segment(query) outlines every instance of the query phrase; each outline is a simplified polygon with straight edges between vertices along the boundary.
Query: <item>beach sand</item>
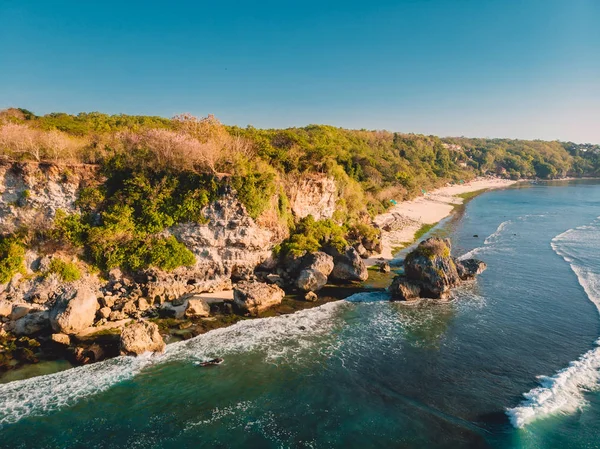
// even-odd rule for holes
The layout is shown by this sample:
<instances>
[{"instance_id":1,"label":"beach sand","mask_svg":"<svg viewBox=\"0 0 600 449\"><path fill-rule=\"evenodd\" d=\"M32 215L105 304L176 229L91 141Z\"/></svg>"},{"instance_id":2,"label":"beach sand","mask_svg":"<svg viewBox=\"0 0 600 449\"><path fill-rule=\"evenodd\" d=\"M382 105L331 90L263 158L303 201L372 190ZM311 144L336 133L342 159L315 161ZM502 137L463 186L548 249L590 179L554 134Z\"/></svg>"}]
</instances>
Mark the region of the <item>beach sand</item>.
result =
<instances>
[{"instance_id":1,"label":"beach sand","mask_svg":"<svg viewBox=\"0 0 600 449\"><path fill-rule=\"evenodd\" d=\"M516 181L494 178L484 178L480 177L463 184L450 185L435 190L413 200L401 202L394 206L385 213L378 216L374 220L382 229L382 239L383 249L382 253L366 260L367 265L372 265L383 259L389 260L393 259L393 248L402 247L414 241L416 232L425 224L434 225L453 212L455 205L463 204L464 199L455 195L482 190L503 188L518 182Z\"/></svg>"}]
</instances>

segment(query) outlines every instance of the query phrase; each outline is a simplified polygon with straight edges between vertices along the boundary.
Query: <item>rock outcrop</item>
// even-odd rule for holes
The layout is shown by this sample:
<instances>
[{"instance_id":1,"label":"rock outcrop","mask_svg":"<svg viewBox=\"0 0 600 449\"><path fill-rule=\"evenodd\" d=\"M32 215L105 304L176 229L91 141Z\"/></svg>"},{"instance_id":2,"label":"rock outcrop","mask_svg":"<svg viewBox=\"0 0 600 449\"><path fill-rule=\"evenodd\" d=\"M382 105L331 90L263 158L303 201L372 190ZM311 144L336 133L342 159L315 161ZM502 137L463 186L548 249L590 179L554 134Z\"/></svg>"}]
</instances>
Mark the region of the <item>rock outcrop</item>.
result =
<instances>
[{"instance_id":1,"label":"rock outcrop","mask_svg":"<svg viewBox=\"0 0 600 449\"><path fill-rule=\"evenodd\" d=\"M91 326L94 322L97 310L99 307L95 294L90 288L85 285L69 286L64 287L58 296L55 304L50 313L50 322L54 331L58 333L71 334L75 334L84 329Z\"/></svg>"},{"instance_id":2,"label":"rock outcrop","mask_svg":"<svg viewBox=\"0 0 600 449\"><path fill-rule=\"evenodd\" d=\"M187 304L185 312L185 316L190 318L203 317L208 317L210 314L210 307L203 299L195 298L191 298L187 300Z\"/></svg>"},{"instance_id":3,"label":"rock outcrop","mask_svg":"<svg viewBox=\"0 0 600 449\"><path fill-rule=\"evenodd\" d=\"M343 253L334 248L327 249L326 252L332 256L334 260L334 267L330 275L330 279L332 280L344 282L361 282L368 279L368 272L367 267L355 248L351 247L347 247Z\"/></svg>"},{"instance_id":4,"label":"rock outcrop","mask_svg":"<svg viewBox=\"0 0 600 449\"><path fill-rule=\"evenodd\" d=\"M459 260L455 259L455 262L459 276L463 280L470 280L474 279L477 275L481 274L487 267L485 262L475 259L471 259Z\"/></svg>"},{"instance_id":5,"label":"rock outcrop","mask_svg":"<svg viewBox=\"0 0 600 449\"><path fill-rule=\"evenodd\" d=\"M154 323L146 321L138 321L126 326L121 333L120 342L120 351L122 355L139 355L148 352L163 352L166 346L162 336L160 335L158 326Z\"/></svg>"},{"instance_id":6,"label":"rock outcrop","mask_svg":"<svg viewBox=\"0 0 600 449\"><path fill-rule=\"evenodd\" d=\"M24 163L13 163L0 161L0 226L3 232L12 232L20 226L29 226L53 218L59 208L70 213L75 210L75 202L80 188L96 182L98 168L93 166L59 166L52 164Z\"/></svg>"},{"instance_id":7,"label":"rock outcrop","mask_svg":"<svg viewBox=\"0 0 600 449\"><path fill-rule=\"evenodd\" d=\"M244 282L237 285L234 289L234 304L242 313L246 313L253 316L256 316L270 307L280 304L285 294L283 290L276 285L257 282Z\"/></svg>"},{"instance_id":8,"label":"rock outcrop","mask_svg":"<svg viewBox=\"0 0 600 449\"><path fill-rule=\"evenodd\" d=\"M289 198L292 211L296 217L301 218L311 215L317 220L332 217L335 211L338 194L336 183L332 177L316 176L306 176L300 179L289 188Z\"/></svg>"},{"instance_id":9,"label":"rock outcrop","mask_svg":"<svg viewBox=\"0 0 600 449\"><path fill-rule=\"evenodd\" d=\"M302 259L300 271L295 281L296 287L305 292L313 291L318 291L326 285L329 276L334 268L334 261L333 257L323 252L316 252L305 255Z\"/></svg>"},{"instance_id":10,"label":"rock outcrop","mask_svg":"<svg viewBox=\"0 0 600 449\"><path fill-rule=\"evenodd\" d=\"M389 289L393 300L409 301L420 298L448 299L451 289L459 284L464 280L472 279L485 270L486 266L483 262L473 259L459 261L451 256L451 243L448 239L430 238L421 242L416 249L407 255L404 261L404 274L395 277Z\"/></svg>"},{"instance_id":11,"label":"rock outcrop","mask_svg":"<svg viewBox=\"0 0 600 449\"><path fill-rule=\"evenodd\" d=\"M50 330L49 311L40 311L28 314L11 323L9 329L19 336L27 336L43 332Z\"/></svg>"}]
</instances>

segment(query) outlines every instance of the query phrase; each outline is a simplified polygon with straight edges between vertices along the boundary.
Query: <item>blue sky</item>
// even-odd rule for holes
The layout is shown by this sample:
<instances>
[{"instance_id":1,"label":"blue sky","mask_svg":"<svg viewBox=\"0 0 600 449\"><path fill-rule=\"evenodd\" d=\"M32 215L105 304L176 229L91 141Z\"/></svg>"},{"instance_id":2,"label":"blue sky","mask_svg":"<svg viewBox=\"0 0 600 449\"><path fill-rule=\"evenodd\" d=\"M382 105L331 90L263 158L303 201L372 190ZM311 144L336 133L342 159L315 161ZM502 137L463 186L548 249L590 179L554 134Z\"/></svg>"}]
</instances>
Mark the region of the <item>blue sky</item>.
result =
<instances>
[{"instance_id":1,"label":"blue sky","mask_svg":"<svg viewBox=\"0 0 600 449\"><path fill-rule=\"evenodd\" d=\"M263 127L285 127L321 123L353 128L382 129L423 134L556 139L600 143L600 0L517 0L277 1L136 1L0 0L0 107L15 106L28 108L37 113L94 111L169 116L186 111L201 116L212 112L225 123Z\"/></svg>"}]
</instances>

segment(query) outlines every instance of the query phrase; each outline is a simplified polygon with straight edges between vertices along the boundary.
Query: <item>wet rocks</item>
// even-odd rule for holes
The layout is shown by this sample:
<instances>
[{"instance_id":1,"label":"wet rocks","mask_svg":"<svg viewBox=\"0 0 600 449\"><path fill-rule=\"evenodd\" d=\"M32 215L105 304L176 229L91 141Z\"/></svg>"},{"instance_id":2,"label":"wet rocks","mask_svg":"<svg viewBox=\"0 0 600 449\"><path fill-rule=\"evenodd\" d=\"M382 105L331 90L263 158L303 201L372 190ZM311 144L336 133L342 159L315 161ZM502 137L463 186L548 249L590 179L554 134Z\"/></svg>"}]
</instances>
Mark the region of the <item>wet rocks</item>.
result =
<instances>
[{"instance_id":1,"label":"wet rocks","mask_svg":"<svg viewBox=\"0 0 600 449\"><path fill-rule=\"evenodd\" d=\"M296 279L295 283L296 287L303 291L317 291L326 285L329 276L334 268L334 261L333 257L323 252L316 252L305 255L301 261L301 269Z\"/></svg>"},{"instance_id":2,"label":"wet rocks","mask_svg":"<svg viewBox=\"0 0 600 449\"><path fill-rule=\"evenodd\" d=\"M448 239L430 238L421 242L416 249L407 255L404 261L404 274L395 277L389 289L393 300L409 301L418 298L448 299L451 288L459 285L462 281L471 279L485 270L486 266L483 262L473 259L459 261L451 256L451 243Z\"/></svg>"},{"instance_id":3,"label":"wet rocks","mask_svg":"<svg viewBox=\"0 0 600 449\"><path fill-rule=\"evenodd\" d=\"M197 298L191 298L187 300L187 305L185 311L185 316L191 318L204 317L208 317L210 314L210 307L203 299Z\"/></svg>"},{"instance_id":4,"label":"wet rocks","mask_svg":"<svg viewBox=\"0 0 600 449\"><path fill-rule=\"evenodd\" d=\"M409 280L401 276L396 276L391 285L388 289L392 296L392 300L405 301L410 301L418 299L421 291L421 287L419 283Z\"/></svg>"},{"instance_id":5,"label":"wet rocks","mask_svg":"<svg viewBox=\"0 0 600 449\"><path fill-rule=\"evenodd\" d=\"M234 304L242 313L246 313L251 315L256 316L265 310L273 306L280 304L285 294L282 289L275 285L257 282L244 282L237 285L234 289Z\"/></svg>"},{"instance_id":6,"label":"wet rocks","mask_svg":"<svg viewBox=\"0 0 600 449\"><path fill-rule=\"evenodd\" d=\"M477 259L467 259L460 261L455 259L455 262L459 276L463 280L470 280L474 279L477 275L481 274L488 267L484 262Z\"/></svg>"},{"instance_id":7,"label":"wet rocks","mask_svg":"<svg viewBox=\"0 0 600 449\"><path fill-rule=\"evenodd\" d=\"M163 352L166 346L162 336L160 335L158 326L154 323L142 320L131 324L125 327L121 333L120 342L120 351L122 355L139 355L148 352Z\"/></svg>"},{"instance_id":8,"label":"wet rocks","mask_svg":"<svg viewBox=\"0 0 600 449\"><path fill-rule=\"evenodd\" d=\"M344 251L340 251L334 248L328 248L326 252L332 256L334 260L334 267L330 275L330 280L345 282L361 282L368 279L368 272L367 267L355 248L351 247L347 247Z\"/></svg>"}]
</instances>

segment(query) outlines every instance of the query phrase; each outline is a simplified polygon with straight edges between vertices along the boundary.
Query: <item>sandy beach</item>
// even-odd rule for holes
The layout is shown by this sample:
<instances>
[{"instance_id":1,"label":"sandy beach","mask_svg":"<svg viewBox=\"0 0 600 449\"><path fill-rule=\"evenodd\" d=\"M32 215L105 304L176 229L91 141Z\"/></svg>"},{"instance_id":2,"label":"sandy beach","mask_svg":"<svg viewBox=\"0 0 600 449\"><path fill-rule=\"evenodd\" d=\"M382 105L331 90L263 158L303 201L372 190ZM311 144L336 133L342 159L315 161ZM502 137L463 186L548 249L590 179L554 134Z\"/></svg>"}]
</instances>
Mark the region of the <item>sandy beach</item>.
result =
<instances>
[{"instance_id":1,"label":"sandy beach","mask_svg":"<svg viewBox=\"0 0 600 449\"><path fill-rule=\"evenodd\" d=\"M451 214L454 209L455 205L462 204L464 199L455 195L482 190L503 188L518 182L516 181L495 178L481 177L464 184L449 185L435 190L413 200L402 202L394 206L385 213L378 216L374 220L382 229L382 236L383 250L381 254L365 261L371 266L382 258L388 260L393 259L393 248L401 247L414 241L416 232L424 225L433 225Z\"/></svg>"}]
</instances>

